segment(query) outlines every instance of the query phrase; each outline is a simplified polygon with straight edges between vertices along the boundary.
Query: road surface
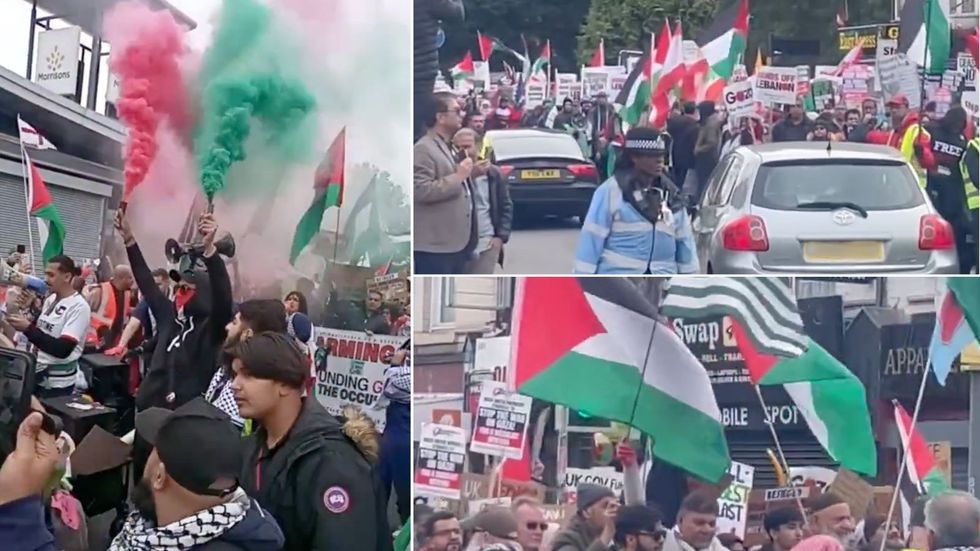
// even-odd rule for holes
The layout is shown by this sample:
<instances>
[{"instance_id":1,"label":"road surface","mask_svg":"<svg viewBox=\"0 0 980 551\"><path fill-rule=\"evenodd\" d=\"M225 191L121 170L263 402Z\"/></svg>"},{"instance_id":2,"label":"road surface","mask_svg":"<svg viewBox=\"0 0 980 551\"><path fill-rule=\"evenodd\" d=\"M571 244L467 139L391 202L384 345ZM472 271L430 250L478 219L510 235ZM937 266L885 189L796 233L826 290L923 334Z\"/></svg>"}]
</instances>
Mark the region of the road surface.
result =
<instances>
[{"instance_id":1,"label":"road surface","mask_svg":"<svg viewBox=\"0 0 980 551\"><path fill-rule=\"evenodd\" d=\"M574 261L574 256L580 229L580 224L577 218L562 219L550 217L529 220L522 223L516 223L508 243L505 248L504 265L502 270L498 265L497 274L548 274L565 275L571 273Z\"/></svg>"}]
</instances>

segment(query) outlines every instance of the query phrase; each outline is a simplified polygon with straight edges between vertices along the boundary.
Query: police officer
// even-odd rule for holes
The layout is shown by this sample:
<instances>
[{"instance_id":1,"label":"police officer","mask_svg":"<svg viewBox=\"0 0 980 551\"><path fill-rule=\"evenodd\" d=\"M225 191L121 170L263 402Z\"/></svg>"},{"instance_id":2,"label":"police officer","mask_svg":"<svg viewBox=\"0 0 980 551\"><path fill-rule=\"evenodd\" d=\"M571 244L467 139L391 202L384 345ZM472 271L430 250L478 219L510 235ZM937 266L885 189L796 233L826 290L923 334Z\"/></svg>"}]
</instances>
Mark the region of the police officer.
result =
<instances>
[{"instance_id":1,"label":"police officer","mask_svg":"<svg viewBox=\"0 0 980 551\"><path fill-rule=\"evenodd\" d=\"M957 239L957 246L962 270L969 270L971 256L966 236L970 233L969 215L967 211L967 198L964 192L964 183L960 166L966 150L966 141L963 135L966 125L966 111L961 107L953 107L933 127L930 143L932 154L936 161L935 167L928 172L926 189L939 213L953 226Z\"/></svg>"},{"instance_id":2,"label":"police officer","mask_svg":"<svg viewBox=\"0 0 980 551\"><path fill-rule=\"evenodd\" d=\"M969 228L966 251L968 263L964 268L968 268L975 273L978 266L977 246L980 233L980 216L978 216L978 207L980 207L980 193L978 193L978 163L980 163L980 137L975 137L968 142L965 153L960 163L961 176L963 181L968 211Z\"/></svg>"}]
</instances>

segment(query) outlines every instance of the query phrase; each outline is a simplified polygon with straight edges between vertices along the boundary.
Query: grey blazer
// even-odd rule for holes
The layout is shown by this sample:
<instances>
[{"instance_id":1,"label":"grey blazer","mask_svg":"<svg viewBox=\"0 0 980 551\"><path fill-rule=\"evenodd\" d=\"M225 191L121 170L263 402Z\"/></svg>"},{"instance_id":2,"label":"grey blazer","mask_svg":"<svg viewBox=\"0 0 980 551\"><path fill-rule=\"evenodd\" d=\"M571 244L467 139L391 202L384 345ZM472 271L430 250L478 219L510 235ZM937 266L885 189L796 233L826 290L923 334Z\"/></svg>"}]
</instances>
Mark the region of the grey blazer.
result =
<instances>
[{"instance_id":1,"label":"grey blazer","mask_svg":"<svg viewBox=\"0 0 980 551\"><path fill-rule=\"evenodd\" d=\"M472 203L469 190L464 181L455 174L457 165L449 145L431 129L414 145L414 221L413 244L416 251L435 253L454 253L462 251L469 244L472 228Z\"/></svg>"}]
</instances>

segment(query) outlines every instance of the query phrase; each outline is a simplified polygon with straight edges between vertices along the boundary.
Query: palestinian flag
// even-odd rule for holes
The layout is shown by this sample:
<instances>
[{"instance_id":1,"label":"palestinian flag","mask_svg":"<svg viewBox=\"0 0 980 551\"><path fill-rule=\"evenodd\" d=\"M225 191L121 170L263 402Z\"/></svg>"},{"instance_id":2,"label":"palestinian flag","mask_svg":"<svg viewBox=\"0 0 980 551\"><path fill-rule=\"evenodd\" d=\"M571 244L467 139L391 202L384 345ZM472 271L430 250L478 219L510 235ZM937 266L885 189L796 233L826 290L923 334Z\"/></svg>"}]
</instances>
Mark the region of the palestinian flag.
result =
<instances>
[{"instance_id":1,"label":"palestinian flag","mask_svg":"<svg viewBox=\"0 0 980 551\"><path fill-rule=\"evenodd\" d=\"M451 74L454 82L460 82L474 77L475 69L471 52L467 51L463 59L451 69Z\"/></svg>"},{"instance_id":2,"label":"palestinian flag","mask_svg":"<svg viewBox=\"0 0 980 551\"><path fill-rule=\"evenodd\" d=\"M589 415L627 423L646 433L653 439L655 456L709 481L718 481L727 471L730 461L719 410L705 369L669 327L658 321L656 309L632 283L622 278L521 278L516 295L511 365L515 367L517 388L520 393L563 405Z\"/></svg>"},{"instance_id":3,"label":"palestinian flag","mask_svg":"<svg viewBox=\"0 0 980 551\"><path fill-rule=\"evenodd\" d=\"M541 73L547 74L547 71L550 70L551 62L551 57L550 40L547 40L538 58L534 62L531 68L531 75L535 76Z\"/></svg>"},{"instance_id":4,"label":"palestinian flag","mask_svg":"<svg viewBox=\"0 0 980 551\"><path fill-rule=\"evenodd\" d=\"M707 89L704 94L706 100L715 101L719 99L736 65L742 63L747 40L749 7L748 0L740 0L735 4L720 13L711 24L704 29L696 41L703 54L707 68Z\"/></svg>"},{"instance_id":5,"label":"palestinian flag","mask_svg":"<svg viewBox=\"0 0 980 551\"><path fill-rule=\"evenodd\" d=\"M718 316L729 316L741 352L753 384L764 385L782 384L803 415L814 435L834 460L851 470L874 477L877 469L876 453L864 387L852 372L806 335L794 293L787 283L778 278L672 277L661 311L668 316L688 319Z\"/></svg>"},{"instance_id":6,"label":"palestinian flag","mask_svg":"<svg viewBox=\"0 0 980 551\"><path fill-rule=\"evenodd\" d=\"M908 476L916 486L920 494L933 496L949 489L944 473L938 467L935 462L932 451L927 445L921 434L912 424L912 419L897 400L893 400L895 422L899 432L903 448L908 450L908 459L907 466Z\"/></svg>"},{"instance_id":7,"label":"palestinian flag","mask_svg":"<svg viewBox=\"0 0 980 551\"><path fill-rule=\"evenodd\" d=\"M64 224L39 171L28 155L26 149L22 148L24 160L27 166L28 182L28 202L30 206L30 214L36 218L39 240L43 245L42 258L45 264L53 257L63 253L64 242L66 233Z\"/></svg>"},{"instance_id":8,"label":"palestinian flag","mask_svg":"<svg viewBox=\"0 0 980 551\"><path fill-rule=\"evenodd\" d=\"M316 171L314 181L315 196L310 206L300 219L295 231L290 253L290 263L294 264L300 254L319 232L324 213L329 206L342 206L345 175L346 128L343 128L334 140Z\"/></svg>"},{"instance_id":9,"label":"palestinian flag","mask_svg":"<svg viewBox=\"0 0 980 551\"><path fill-rule=\"evenodd\" d=\"M951 31L950 27L949 4L948 0L906 0L901 12L900 22L898 51L923 68L927 74L942 74L950 54Z\"/></svg>"},{"instance_id":10,"label":"palestinian flag","mask_svg":"<svg viewBox=\"0 0 980 551\"><path fill-rule=\"evenodd\" d=\"M651 92L652 64L656 49L654 45L654 36L651 32L650 49L637 62L628 76L626 82L614 101L614 108L622 121L622 129L624 133L641 122L644 113L649 107Z\"/></svg>"},{"instance_id":11,"label":"palestinian flag","mask_svg":"<svg viewBox=\"0 0 980 551\"><path fill-rule=\"evenodd\" d=\"M480 53L483 61L488 61L493 52L501 52L508 53L520 59L523 57L520 54L506 46L498 40L478 32L477 34Z\"/></svg>"},{"instance_id":12,"label":"palestinian flag","mask_svg":"<svg viewBox=\"0 0 980 551\"><path fill-rule=\"evenodd\" d=\"M597 48L590 61L590 67L601 67L605 66L604 40L600 38L599 44Z\"/></svg>"}]
</instances>

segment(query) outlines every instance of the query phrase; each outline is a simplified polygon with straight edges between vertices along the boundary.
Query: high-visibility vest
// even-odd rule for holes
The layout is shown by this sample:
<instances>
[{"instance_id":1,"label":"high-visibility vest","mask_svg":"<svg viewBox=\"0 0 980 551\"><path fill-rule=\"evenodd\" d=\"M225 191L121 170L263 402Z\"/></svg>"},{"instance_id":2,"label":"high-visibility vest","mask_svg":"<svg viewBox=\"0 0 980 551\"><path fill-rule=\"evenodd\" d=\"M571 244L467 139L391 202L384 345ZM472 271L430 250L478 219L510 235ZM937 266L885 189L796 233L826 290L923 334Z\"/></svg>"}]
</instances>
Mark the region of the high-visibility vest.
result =
<instances>
[{"instance_id":1,"label":"high-visibility vest","mask_svg":"<svg viewBox=\"0 0 980 551\"><path fill-rule=\"evenodd\" d=\"M105 282L99 285L101 290L99 307L91 313L90 328L86 341L92 345L98 344L98 333L103 327L110 328L117 313L117 307L114 288L110 282ZM131 292L127 289L124 293L124 303L123 307L124 325L131 312ZM111 346L115 343L107 343Z\"/></svg>"},{"instance_id":2,"label":"high-visibility vest","mask_svg":"<svg viewBox=\"0 0 980 551\"><path fill-rule=\"evenodd\" d=\"M966 155L964 155L960 162L960 167L968 209L971 210L978 210L980 207L980 191L977 186L977 182L973 182L968 169ZM971 148L978 150L980 153L980 138L974 138L967 143L967 152Z\"/></svg>"},{"instance_id":3,"label":"high-visibility vest","mask_svg":"<svg viewBox=\"0 0 980 551\"><path fill-rule=\"evenodd\" d=\"M912 166L917 176L921 188L925 189L927 184L927 176L926 171L921 165L915 154L914 147L915 143L921 136L925 136L928 141L931 137L925 128L920 128L920 124L912 124L906 131L901 138L900 149L902 155Z\"/></svg>"}]
</instances>

